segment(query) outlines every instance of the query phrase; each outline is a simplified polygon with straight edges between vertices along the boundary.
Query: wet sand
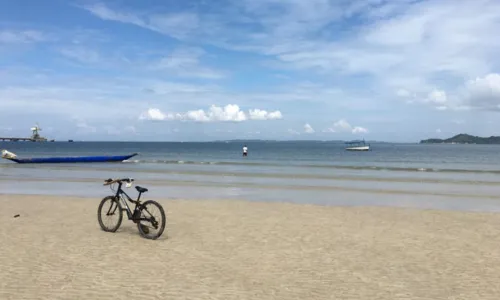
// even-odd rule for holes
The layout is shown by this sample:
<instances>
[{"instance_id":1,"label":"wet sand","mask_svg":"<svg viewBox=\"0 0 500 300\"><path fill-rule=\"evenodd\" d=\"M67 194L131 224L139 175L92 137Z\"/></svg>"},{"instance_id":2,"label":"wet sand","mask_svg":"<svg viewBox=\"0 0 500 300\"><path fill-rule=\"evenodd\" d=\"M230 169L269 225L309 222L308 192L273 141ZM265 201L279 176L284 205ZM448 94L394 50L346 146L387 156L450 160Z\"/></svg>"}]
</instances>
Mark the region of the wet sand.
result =
<instances>
[{"instance_id":1,"label":"wet sand","mask_svg":"<svg viewBox=\"0 0 500 300\"><path fill-rule=\"evenodd\" d=\"M319 299L497 299L500 294L500 214L373 207L339 207L281 203L266 203L224 200L160 200L166 210L168 221L165 234L160 240L150 241L140 237L133 223L125 219L119 232L107 233L100 230L96 212L100 200L70 197L2 195L0 199L0 230L1 246L0 299Z\"/></svg>"}]
</instances>

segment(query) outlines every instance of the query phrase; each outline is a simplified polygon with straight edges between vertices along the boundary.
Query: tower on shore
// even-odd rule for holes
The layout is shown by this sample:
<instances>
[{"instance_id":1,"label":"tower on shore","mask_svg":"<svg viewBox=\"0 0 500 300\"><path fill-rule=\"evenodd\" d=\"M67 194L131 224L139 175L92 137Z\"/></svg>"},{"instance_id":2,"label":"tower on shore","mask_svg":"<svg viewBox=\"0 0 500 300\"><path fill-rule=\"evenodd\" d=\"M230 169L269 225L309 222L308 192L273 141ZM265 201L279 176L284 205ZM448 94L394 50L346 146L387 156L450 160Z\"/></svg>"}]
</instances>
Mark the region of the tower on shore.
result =
<instances>
[{"instance_id":1,"label":"tower on shore","mask_svg":"<svg viewBox=\"0 0 500 300\"><path fill-rule=\"evenodd\" d=\"M40 137L39 131L43 130L36 124L37 125L31 128L32 134L31 139L34 141L46 141L47 139L41 136Z\"/></svg>"}]
</instances>

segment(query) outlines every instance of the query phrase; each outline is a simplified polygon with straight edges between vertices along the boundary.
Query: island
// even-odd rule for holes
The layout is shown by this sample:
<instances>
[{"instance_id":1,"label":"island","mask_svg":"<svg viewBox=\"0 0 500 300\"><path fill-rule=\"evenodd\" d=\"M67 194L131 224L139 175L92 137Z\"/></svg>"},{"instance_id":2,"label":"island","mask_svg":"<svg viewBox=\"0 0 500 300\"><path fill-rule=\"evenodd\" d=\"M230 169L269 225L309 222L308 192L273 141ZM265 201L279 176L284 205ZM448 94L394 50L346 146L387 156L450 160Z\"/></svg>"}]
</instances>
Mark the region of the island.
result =
<instances>
[{"instance_id":1,"label":"island","mask_svg":"<svg viewBox=\"0 0 500 300\"><path fill-rule=\"evenodd\" d=\"M496 136L484 137L474 136L467 134L459 134L447 139L439 139L433 138L419 141L422 144L443 144L441 143L450 144L500 144L500 136Z\"/></svg>"}]
</instances>

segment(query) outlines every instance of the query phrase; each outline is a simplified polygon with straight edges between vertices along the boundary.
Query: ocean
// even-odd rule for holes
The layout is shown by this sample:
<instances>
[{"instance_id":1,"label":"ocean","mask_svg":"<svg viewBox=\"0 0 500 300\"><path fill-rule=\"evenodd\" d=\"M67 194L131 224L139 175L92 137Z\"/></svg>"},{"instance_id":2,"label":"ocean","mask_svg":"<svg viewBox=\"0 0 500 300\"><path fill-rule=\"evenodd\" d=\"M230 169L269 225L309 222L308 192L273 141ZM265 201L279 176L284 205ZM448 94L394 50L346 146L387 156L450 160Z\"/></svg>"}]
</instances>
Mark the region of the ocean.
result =
<instances>
[{"instance_id":1,"label":"ocean","mask_svg":"<svg viewBox=\"0 0 500 300\"><path fill-rule=\"evenodd\" d=\"M42 143L20 142L0 142L0 149L6 149L23 157L99 155L123 155L136 152L140 154L124 163L19 165L4 159L0 160L0 194L39 194L85 196L98 198L109 194L109 190L100 183L107 178L130 177L135 178L136 184L150 188L149 198L214 199L240 199L258 201L280 201L326 205L382 205L436 209L450 209L484 211L500 211L500 146L489 145L411 144L371 143L372 151L364 152L345 151L343 142L293 141L285 142L261 141L231 142L64 142ZM243 142L248 146L248 157L242 157Z\"/></svg>"}]
</instances>

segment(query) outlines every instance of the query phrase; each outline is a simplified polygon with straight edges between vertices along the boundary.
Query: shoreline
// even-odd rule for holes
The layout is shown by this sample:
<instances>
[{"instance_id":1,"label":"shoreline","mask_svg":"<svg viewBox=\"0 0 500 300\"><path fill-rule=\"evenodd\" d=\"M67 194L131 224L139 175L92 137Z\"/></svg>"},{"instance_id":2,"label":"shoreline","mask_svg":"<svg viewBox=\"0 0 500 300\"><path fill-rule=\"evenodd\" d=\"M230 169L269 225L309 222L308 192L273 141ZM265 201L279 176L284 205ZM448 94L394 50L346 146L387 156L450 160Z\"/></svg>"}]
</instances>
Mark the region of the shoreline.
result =
<instances>
[{"instance_id":1,"label":"shoreline","mask_svg":"<svg viewBox=\"0 0 500 300\"><path fill-rule=\"evenodd\" d=\"M394 195L388 194L384 195L354 192L329 192L285 190L278 190L272 193L267 190L242 189L233 187L224 189L211 187L179 186L145 186L151 188L145 197L151 199L167 199L171 200L186 199L193 199L197 201L205 201L209 199L220 199L226 201L232 200L262 203L274 203L314 205L332 207L384 207L403 208L427 210L478 212L487 212L500 213L500 201L493 199L469 198L460 198L436 196ZM0 196L21 195L27 196L62 197L81 197L99 199L111 194L110 190L98 188L92 183L88 184L82 183L73 184L53 182L44 183L42 187L29 187L24 183L15 184L11 183L5 184L0 183ZM135 197L136 193L132 191L130 196Z\"/></svg>"},{"instance_id":2,"label":"shoreline","mask_svg":"<svg viewBox=\"0 0 500 300\"><path fill-rule=\"evenodd\" d=\"M0 274L0 299L131 299L300 299L393 299L401 297L415 299L495 299L499 292L500 256L496 248L500 242L500 213L442 211L384 207L344 207L286 203L270 203L239 200L157 200L164 206L167 217L166 234L156 241L141 239L133 223L125 219L117 233L106 233L100 230L96 214L100 198L9 195L0 195L0 236L3 244L0 261L5 271Z\"/></svg>"},{"instance_id":3,"label":"shoreline","mask_svg":"<svg viewBox=\"0 0 500 300\"><path fill-rule=\"evenodd\" d=\"M496 216L500 217L500 212L464 211L437 209L428 208L400 207L373 205L368 204L364 205L351 206L347 205L325 205L313 203L300 202L278 201L269 202L267 201L252 200L233 198L215 198L211 197L207 198L166 197L160 198L147 196L151 192L148 192L141 197L142 201L149 199L165 203L188 203L192 204L213 203L225 203L229 205L245 204L259 206L270 206L297 207L307 207L315 209L338 210L364 210L411 211L415 213L423 212L427 212L439 214L445 214L449 213L454 214L480 214ZM14 200L25 201L80 201L87 202L92 201L98 205L103 198L112 194L110 193L105 193L100 196L83 196L61 195L37 194L9 194L0 192L0 204L4 201L10 201ZM136 195L131 195L133 199Z\"/></svg>"},{"instance_id":4,"label":"shoreline","mask_svg":"<svg viewBox=\"0 0 500 300\"><path fill-rule=\"evenodd\" d=\"M351 182L350 177L345 180L338 180L339 185L290 185L280 184L268 185L257 182L234 182L212 181L201 182L198 180L189 180L151 179L141 180L141 184L151 185L156 187L169 186L180 186L184 187L188 186L197 187L219 187L223 188L228 187L269 189L270 190L276 189L279 190L288 189L300 191L329 191L352 192L368 194L394 194L405 195L428 196L438 196L464 198L480 198L500 200L500 196L489 194L465 194L461 192L454 193L433 191L427 192L419 190L391 189L384 188L380 189L372 188L360 188L350 187L346 185L343 186L342 183ZM104 181L102 179L82 178L67 178L63 179L45 178L24 178L17 180L25 183L30 182L42 182L85 183L93 183L100 184ZM446 182L436 182L432 185L439 186L443 186L447 184L454 185L459 185L461 184ZM485 186L498 187L500 183L493 182L484 184ZM0 182L5 182L14 181L13 179L5 178L0 178ZM410 183L418 183L418 181L413 181ZM470 181L471 185L476 182Z\"/></svg>"},{"instance_id":5,"label":"shoreline","mask_svg":"<svg viewBox=\"0 0 500 300\"><path fill-rule=\"evenodd\" d=\"M228 200L239 199L252 202L312 204L326 206L369 207L402 207L422 209L433 209L451 211L500 212L500 186L491 186L487 187L479 185L459 186L440 183L432 184L396 185L393 189L389 186L374 185L357 187L354 182L331 182L329 186L304 186L300 185L292 186L292 182L278 185L270 183L264 184L259 184L255 182L237 182L232 179L218 182L205 181L201 178L193 181L156 179L146 178L135 183L146 187L150 190L146 196L155 199L195 199L203 201L207 199L221 199ZM108 187L103 187L100 179L66 177L61 179L49 178L24 177L19 179L0 177L0 195L14 195L18 194L75 197L91 197L98 200L111 193ZM136 196L136 191L132 188L129 192L132 196ZM110 174L102 174L107 178Z\"/></svg>"}]
</instances>

